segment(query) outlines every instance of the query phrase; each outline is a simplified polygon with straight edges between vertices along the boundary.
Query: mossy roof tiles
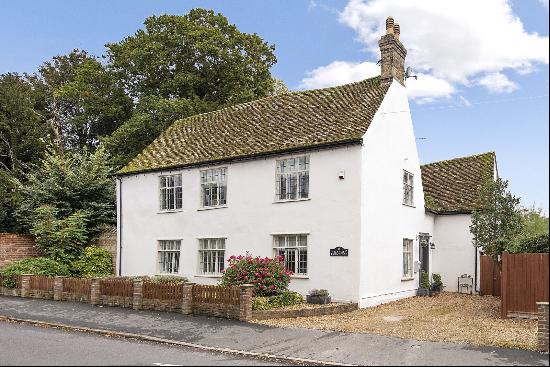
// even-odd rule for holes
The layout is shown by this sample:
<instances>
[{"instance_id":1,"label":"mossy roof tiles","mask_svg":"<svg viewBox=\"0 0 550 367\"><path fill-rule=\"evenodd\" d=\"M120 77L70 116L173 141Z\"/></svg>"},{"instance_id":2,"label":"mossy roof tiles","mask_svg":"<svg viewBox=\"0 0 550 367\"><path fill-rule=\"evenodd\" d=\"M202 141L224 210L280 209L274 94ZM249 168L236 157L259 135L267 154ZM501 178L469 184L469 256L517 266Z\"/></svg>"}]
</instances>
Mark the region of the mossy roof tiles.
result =
<instances>
[{"instance_id":1,"label":"mossy roof tiles","mask_svg":"<svg viewBox=\"0 0 550 367\"><path fill-rule=\"evenodd\" d=\"M437 213L470 213L481 207L479 197L481 188L486 181L493 178L496 160L494 151L482 154L448 160L431 163L421 166L423 188L425 199L425 205L427 209Z\"/></svg>"},{"instance_id":2,"label":"mossy roof tiles","mask_svg":"<svg viewBox=\"0 0 550 367\"><path fill-rule=\"evenodd\" d=\"M358 82L335 87L308 91L287 93L229 107L217 111L193 116L175 122L126 166L119 171L120 175L159 170L254 156L333 144L359 141L366 132L388 89L388 85L381 85L379 76Z\"/></svg>"}]
</instances>

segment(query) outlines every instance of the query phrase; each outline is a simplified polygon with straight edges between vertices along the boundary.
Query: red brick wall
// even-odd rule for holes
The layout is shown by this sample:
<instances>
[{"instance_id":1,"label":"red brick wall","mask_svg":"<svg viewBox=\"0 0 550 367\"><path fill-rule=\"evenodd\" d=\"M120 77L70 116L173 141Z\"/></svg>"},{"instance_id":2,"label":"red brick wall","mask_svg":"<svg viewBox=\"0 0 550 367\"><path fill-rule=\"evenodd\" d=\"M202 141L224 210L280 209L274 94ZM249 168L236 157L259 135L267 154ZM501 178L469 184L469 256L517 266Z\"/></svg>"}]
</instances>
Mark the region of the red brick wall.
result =
<instances>
[{"instance_id":1,"label":"red brick wall","mask_svg":"<svg viewBox=\"0 0 550 367\"><path fill-rule=\"evenodd\" d=\"M0 233L0 268L15 261L31 257L37 257L41 256L41 252L35 246L34 238L32 236L10 233Z\"/></svg>"}]
</instances>

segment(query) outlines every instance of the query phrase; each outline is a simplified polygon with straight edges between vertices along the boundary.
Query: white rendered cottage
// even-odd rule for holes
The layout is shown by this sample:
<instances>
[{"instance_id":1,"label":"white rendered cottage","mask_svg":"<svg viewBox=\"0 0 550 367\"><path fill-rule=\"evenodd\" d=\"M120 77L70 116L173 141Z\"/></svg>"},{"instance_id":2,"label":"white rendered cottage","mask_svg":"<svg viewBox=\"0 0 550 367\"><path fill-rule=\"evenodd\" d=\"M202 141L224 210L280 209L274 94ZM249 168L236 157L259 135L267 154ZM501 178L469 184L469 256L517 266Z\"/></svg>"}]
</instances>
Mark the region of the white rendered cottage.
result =
<instances>
[{"instance_id":1,"label":"white rendered cottage","mask_svg":"<svg viewBox=\"0 0 550 367\"><path fill-rule=\"evenodd\" d=\"M470 213L475 207L475 195L489 171L495 172L494 155L490 154L420 166L405 86L404 63L406 50L399 40L399 29L389 17L386 34L380 39L382 76L338 87L278 95L177 121L131 162L119 172L117 184L118 205L118 247L117 270L120 275L179 274L197 283L216 284L230 255L272 256L284 254L286 267L295 273L290 288L303 294L314 288L327 288L335 300L357 301L363 307L414 295L419 285L419 268L442 273L444 281L451 291L458 275L465 273L474 275L477 258L469 233ZM466 177L456 177L457 172L442 172L456 161ZM425 205L423 177L430 181L429 199ZM420 243L435 244L424 248Z\"/></svg>"}]
</instances>

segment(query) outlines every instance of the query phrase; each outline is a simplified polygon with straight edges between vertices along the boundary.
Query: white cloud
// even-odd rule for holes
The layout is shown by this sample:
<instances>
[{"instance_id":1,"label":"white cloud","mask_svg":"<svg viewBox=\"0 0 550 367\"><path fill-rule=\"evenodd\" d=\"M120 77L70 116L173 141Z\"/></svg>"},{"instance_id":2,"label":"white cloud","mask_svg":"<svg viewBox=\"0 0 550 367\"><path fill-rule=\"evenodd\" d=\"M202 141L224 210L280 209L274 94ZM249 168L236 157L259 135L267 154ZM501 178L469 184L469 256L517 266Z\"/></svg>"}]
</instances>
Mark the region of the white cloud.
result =
<instances>
[{"instance_id":1,"label":"white cloud","mask_svg":"<svg viewBox=\"0 0 550 367\"><path fill-rule=\"evenodd\" d=\"M453 86L446 80L426 74L418 74L418 79L410 78L406 80L407 93L410 98L414 99L419 103L427 103L439 98L448 98L455 90Z\"/></svg>"},{"instance_id":2,"label":"white cloud","mask_svg":"<svg viewBox=\"0 0 550 367\"><path fill-rule=\"evenodd\" d=\"M505 75L501 73L492 73L483 77L477 81L477 84L481 85L485 87L492 93L508 93L512 92L519 87Z\"/></svg>"},{"instance_id":3,"label":"white cloud","mask_svg":"<svg viewBox=\"0 0 550 367\"><path fill-rule=\"evenodd\" d=\"M426 101L436 98L447 97L461 86L483 85L490 91L510 91L517 86L502 73L511 71L521 74L531 73L537 70L536 65L548 64L549 38L535 33L530 33L525 30L521 21L513 12L509 0L419 0L415 1L389 0L350 0L339 16L341 22L356 31L359 40L373 56L372 59L379 59L378 40L384 32L384 24L386 16L391 15L401 25L401 39L408 51L406 63L423 75L416 83L410 82L409 87L417 89L410 92L412 97ZM302 81L302 86L308 87L318 80L334 85L345 79L340 76L344 71L337 68L335 62L325 66L319 67L308 74ZM339 64L355 65L354 71L361 65L373 63L347 63L340 60ZM329 75L333 75L335 80L330 80Z\"/></svg>"},{"instance_id":4,"label":"white cloud","mask_svg":"<svg viewBox=\"0 0 550 367\"><path fill-rule=\"evenodd\" d=\"M340 85L366 79L380 74L380 67L374 63L370 62L357 63L342 61L334 61L328 65L319 67L307 73L307 75L301 82L298 88L301 89L314 89Z\"/></svg>"}]
</instances>

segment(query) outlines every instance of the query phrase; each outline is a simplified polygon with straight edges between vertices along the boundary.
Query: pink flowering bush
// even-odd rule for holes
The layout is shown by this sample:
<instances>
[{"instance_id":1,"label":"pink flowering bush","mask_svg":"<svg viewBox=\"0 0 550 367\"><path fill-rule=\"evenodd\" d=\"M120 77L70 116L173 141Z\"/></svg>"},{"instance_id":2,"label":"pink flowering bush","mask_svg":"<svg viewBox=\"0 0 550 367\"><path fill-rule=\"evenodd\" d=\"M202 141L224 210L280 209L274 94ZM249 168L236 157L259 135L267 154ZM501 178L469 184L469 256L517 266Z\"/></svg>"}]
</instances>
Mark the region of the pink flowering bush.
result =
<instances>
[{"instance_id":1,"label":"pink flowering bush","mask_svg":"<svg viewBox=\"0 0 550 367\"><path fill-rule=\"evenodd\" d=\"M228 260L229 265L224 271L220 285L227 286L249 284L254 285L256 296L267 296L281 293L286 290L290 282L290 277L293 273L284 269L284 258L280 256L273 258L264 257L266 258L247 256L231 256Z\"/></svg>"}]
</instances>

